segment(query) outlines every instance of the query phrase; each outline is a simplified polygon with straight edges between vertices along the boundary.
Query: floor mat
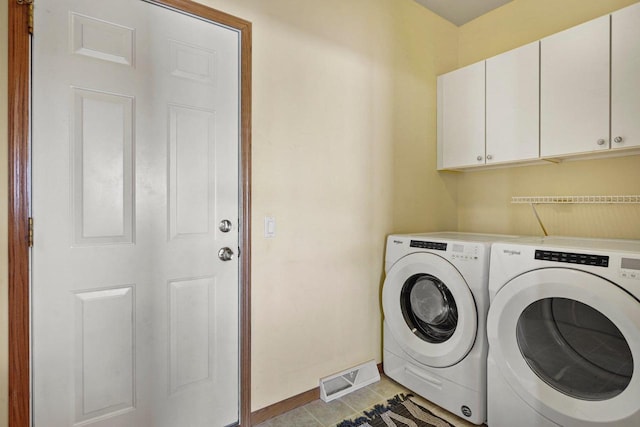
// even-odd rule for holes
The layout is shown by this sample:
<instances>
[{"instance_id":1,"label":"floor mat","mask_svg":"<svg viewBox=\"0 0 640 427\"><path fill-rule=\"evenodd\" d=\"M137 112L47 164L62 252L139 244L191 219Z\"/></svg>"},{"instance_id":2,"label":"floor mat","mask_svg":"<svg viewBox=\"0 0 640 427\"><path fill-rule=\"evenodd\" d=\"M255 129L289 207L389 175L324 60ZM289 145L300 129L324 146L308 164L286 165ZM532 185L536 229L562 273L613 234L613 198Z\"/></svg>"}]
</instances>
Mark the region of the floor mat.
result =
<instances>
[{"instance_id":1,"label":"floor mat","mask_svg":"<svg viewBox=\"0 0 640 427\"><path fill-rule=\"evenodd\" d=\"M413 395L409 394L400 394L388 400L387 405L377 405L368 411L364 411L364 416L351 420L345 420L337 424L337 427L452 427L451 424L435 415L430 411L412 400Z\"/></svg>"}]
</instances>

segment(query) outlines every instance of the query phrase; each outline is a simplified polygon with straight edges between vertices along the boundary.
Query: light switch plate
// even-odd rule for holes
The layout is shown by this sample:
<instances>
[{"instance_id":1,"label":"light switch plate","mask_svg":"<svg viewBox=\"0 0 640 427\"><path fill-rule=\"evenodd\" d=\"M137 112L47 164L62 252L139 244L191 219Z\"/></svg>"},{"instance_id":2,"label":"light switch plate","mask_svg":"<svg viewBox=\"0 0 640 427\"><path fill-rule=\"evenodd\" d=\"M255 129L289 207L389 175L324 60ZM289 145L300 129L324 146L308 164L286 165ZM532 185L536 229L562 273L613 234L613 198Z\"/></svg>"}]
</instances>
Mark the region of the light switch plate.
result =
<instances>
[{"instance_id":1,"label":"light switch plate","mask_svg":"<svg viewBox=\"0 0 640 427\"><path fill-rule=\"evenodd\" d=\"M264 220L264 237L267 238L274 238L276 235L276 222L274 217L265 217Z\"/></svg>"}]
</instances>

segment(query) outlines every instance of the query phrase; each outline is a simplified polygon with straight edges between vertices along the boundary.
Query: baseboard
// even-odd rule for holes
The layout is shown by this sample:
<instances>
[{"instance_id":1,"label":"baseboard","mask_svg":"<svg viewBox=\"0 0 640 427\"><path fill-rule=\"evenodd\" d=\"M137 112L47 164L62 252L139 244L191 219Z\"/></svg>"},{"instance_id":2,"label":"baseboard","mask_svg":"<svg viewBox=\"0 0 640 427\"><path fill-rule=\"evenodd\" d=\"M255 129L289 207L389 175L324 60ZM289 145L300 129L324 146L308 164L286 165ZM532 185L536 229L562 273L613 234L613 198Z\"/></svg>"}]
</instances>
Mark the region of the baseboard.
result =
<instances>
[{"instance_id":1,"label":"baseboard","mask_svg":"<svg viewBox=\"0 0 640 427\"><path fill-rule=\"evenodd\" d=\"M251 426L259 424L269 419L276 417L320 398L320 393L319 386L315 388L307 391L255 411L251 415ZM383 372L383 363L377 364L378 371L382 374Z\"/></svg>"},{"instance_id":2,"label":"baseboard","mask_svg":"<svg viewBox=\"0 0 640 427\"><path fill-rule=\"evenodd\" d=\"M256 425L262 422L280 415L318 399L320 395L319 387L315 388L294 396L253 412L251 418L251 426Z\"/></svg>"}]
</instances>

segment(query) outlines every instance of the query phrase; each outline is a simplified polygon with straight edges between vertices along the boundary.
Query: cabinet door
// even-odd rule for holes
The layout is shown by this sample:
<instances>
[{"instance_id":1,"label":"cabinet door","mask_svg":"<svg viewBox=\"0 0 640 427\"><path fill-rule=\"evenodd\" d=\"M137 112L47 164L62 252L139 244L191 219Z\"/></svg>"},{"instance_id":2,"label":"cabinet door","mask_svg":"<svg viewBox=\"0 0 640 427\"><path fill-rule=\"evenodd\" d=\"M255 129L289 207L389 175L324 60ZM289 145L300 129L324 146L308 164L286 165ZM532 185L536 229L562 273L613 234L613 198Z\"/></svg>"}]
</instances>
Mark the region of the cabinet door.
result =
<instances>
[{"instance_id":1,"label":"cabinet door","mask_svg":"<svg viewBox=\"0 0 640 427\"><path fill-rule=\"evenodd\" d=\"M539 41L532 43L486 60L486 164L498 163L539 158Z\"/></svg>"},{"instance_id":2,"label":"cabinet door","mask_svg":"<svg viewBox=\"0 0 640 427\"><path fill-rule=\"evenodd\" d=\"M610 19L608 15L556 34L541 40L541 156L546 157L567 154L591 152L609 149L609 39Z\"/></svg>"},{"instance_id":3,"label":"cabinet door","mask_svg":"<svg viewBox=\"0 0 640 427\"><path fill-rule=\"evenodd\" d=\"M438 78L438 169L444 169L480 165L484 165L485 147L485 65L483 61L440 76Z\"/></svg>"},{"instance_id":4,"label":"cabinet door","mask_svg":"<svg viewBox=\"0 0 640 427\"><path fill-rule=\"evenodd\" d=\"M611 90L611 126L612 148L625 148L635 146L640 146L640 2L612 14L612 25Z\"/></svg>"}]
</instances>

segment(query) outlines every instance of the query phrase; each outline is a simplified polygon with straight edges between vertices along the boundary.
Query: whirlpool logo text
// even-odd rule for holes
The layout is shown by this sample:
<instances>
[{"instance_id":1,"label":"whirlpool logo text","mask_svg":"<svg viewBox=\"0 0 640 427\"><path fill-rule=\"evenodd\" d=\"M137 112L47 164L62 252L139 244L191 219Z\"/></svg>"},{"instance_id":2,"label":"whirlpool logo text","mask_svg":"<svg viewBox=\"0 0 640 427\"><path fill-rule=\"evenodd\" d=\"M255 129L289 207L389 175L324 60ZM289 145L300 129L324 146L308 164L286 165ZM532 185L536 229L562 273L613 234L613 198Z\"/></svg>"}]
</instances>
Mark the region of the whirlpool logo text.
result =
<instances>
[{"instance_id":1,"label":"whirlpool logo text","mask_svg":"<svg viewBox=\"0 0 640 427\"><path fill-rule=\"evenodd\" d=\"M504 253L508 255L521 255L521 252L516 250L512 250L504 249L503 252Z\"/></svg>"}]
</instances>

